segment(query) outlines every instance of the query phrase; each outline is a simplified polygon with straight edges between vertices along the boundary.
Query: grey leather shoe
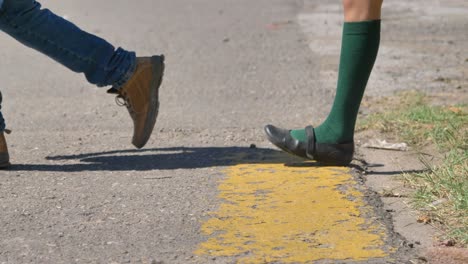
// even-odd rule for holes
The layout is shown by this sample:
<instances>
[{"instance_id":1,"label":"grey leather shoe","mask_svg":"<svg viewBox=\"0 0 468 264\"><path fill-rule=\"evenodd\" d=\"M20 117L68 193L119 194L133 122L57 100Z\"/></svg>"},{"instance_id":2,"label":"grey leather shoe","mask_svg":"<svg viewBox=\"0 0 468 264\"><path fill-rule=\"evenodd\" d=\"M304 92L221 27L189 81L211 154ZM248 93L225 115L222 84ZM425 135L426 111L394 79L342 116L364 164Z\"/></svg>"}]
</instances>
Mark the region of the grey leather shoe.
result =
<instances>
[{"instance_id":1,"label":"grey leather shoe","mask_svg":"<svg viewBox=\"0 0 468 264\"><path fill-rule=\"evenodd\" d=\"M308 126L305 128L307 136L307 142L301 142L293 138L290 134L290 130L279 128L272 125L267 125L264 129L269 141L276 146L286 152L303 158L315 160L325 165L342 166L348 165L352 160L354 152L354 142L339 144L317 143L315 139L315 134L312 126Z\"/></svg>"}]
</instances>

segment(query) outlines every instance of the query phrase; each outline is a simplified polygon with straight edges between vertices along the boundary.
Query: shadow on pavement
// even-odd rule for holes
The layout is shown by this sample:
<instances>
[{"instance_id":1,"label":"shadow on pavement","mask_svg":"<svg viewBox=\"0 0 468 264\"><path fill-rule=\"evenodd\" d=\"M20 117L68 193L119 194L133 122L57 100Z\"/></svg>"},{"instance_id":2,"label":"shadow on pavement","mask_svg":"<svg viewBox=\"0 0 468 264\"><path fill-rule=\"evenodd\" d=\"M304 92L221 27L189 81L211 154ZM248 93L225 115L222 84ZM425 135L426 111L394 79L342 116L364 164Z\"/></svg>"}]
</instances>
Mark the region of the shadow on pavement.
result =
<instances>
[{"instance_id":1,"label":"shadow on pavement","mask_svg":"<svg viewBox=\"0 0 468 264\"><path fill-rule=\"evenodd\" d=\"M45 159L55 163L43 164L14 164L7 170L14 171L39 171L62 172L101 171L143 171L160 170L193 169L214 167L231 166L242 164L283 164L288 167L310 167L327 166L319 163L299 158L277 150L261 148L233 147L176 147L172 148L158 148L138 150L133 149L129 150L119 150L72 155L50 156ZM425 170L399 171L378 171L368 170L369 168L378 167L383 167L383 164L367 164L367 169L355 164L350 164L349 167L368 174L387 176L405 173L413 173L422 172Z\"/></svg>"},{"instance_id":2,"label":"shadow on pavement","mask_svg":"<svg viewBox=\"0 0 468 264\"><path fill-rule=\"evenodd\" d=\"M282 163L287 165L306 163L300 159L280 151L270 149L238 147L176 147L174 148L159 148L139 150L118 150L112 151L62 156L51 156L46 158L47 160L57 162L57 164L15 164L9 169L12 171L45 171L68 172L93 171L139 171L162 170L189 169L204 168L222 166L231 166L239 164L275 164ZM307 162L308 166L313 166L314 163Z\"/></svg>"}]
</instances>

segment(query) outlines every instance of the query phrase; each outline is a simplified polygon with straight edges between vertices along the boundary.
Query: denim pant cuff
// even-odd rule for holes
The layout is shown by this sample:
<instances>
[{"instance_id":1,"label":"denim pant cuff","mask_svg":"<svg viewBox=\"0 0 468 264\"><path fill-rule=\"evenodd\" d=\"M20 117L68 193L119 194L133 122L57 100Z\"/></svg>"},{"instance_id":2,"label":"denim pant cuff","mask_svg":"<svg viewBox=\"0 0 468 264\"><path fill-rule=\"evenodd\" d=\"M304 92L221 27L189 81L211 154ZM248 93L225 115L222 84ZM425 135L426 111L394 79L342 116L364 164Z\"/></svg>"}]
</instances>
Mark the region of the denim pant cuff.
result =
<instances>
[{"instance_id":1,"label":"denim pant cuff","mask_svg":"<svg viewBox=\"0 0 468 264\"><path fill-rule=\"evenodd\" d=\"M127 72L121 76L120 80L119 80L112 85L112 89L118 90L123 87L128 80L132 77L136 69L136 56L133 54L131 62Z\"/></svg>"}]
</instances>

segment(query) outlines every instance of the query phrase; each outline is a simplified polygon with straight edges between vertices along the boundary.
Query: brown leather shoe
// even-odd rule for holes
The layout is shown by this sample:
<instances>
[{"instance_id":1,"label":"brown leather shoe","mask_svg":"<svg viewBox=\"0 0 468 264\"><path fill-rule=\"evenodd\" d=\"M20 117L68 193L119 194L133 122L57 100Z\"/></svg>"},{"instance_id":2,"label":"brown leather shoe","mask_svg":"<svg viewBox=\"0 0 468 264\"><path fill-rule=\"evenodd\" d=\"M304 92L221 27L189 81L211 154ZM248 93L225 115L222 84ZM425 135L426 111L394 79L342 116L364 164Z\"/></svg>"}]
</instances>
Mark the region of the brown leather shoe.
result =
<instances>
[{"instance_id":1,"label":"brown leather shoe","mask_svg":"<svg viewBox=\"0 0 468 264\"><path fill-rule=\"evenodd\" d=\"M133 121L134 125L134 130L132 142L137 148L141 148L146 144L150 137L154 127L158 113L159 105L159 88L162 82L164 67L164 56L141 57L137 58L137 63L134 75L126 82L122 88L116 91L118 94L117 99L124 99L120 104L126 106Z\"/></svg>"},{"instance_id":2,"label":"brown leather shoe","mask_svg":"<svg viewBox=\"0 0 468 264\"><path fill-rule=\"evenodd\" d=\"M4 132L0 132L0 169L4 169L10 166L9 159L9 155L6 140L4 134Z\"/></svg>"}]
</instances>

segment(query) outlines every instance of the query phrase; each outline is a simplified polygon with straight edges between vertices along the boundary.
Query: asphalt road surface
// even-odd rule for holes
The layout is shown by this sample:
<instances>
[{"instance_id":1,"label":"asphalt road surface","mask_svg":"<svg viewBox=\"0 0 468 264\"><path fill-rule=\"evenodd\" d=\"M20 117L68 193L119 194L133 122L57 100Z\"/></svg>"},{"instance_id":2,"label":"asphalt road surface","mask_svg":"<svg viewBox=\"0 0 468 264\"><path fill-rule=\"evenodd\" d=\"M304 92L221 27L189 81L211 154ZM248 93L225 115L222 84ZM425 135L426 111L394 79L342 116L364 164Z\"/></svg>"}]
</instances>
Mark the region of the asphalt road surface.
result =
<instances>
[{"instance_id":1,"label":"asphalt road surface","mask_svg":"<svg viewBox=\"0 0 468 264\"><path fill-rule=\"evenodd\" d=\"M136 51L138 55L165 54L167 63L165 79L161 89L161 107L154 134L143 150L134 150L131 145L132 124L126 109L116 105L113 97L86 83L84 77L70 71L46 57L21 45L4 34L0 34L0 86L4 99L2 110L13 133L7 137L13 169L0 172L0 263L232 263L236 261L253 262L308 262L316 259L305 256L296 260L280 246L268 250L281 251L281 255L261 251L261 246L239 253L219 246L230 247L227 237L210 244L210 226L219 233L230 233L212 221L233 217L228 212L249 213L244 211L224 211L223 206L232 197L225 187L247 184L240 175L270 171L284 173L275 175L304 175L304 168L286 172L276 166L299 162L275 150L264 138L262 128L267 122L287 127L303 127L307 122L323 120L332 102L334 87L320 83L320 68L317 55L311 51L308 40L296 19L304 4L298 0L214 0L62 1L42 0L43 5L88 31L97 34L117 46ZM360 261L387 256L394 251L392 233L365 219L374 219L372 207L364 213L358 210L366 204L359 188L332 193L340 185L359 186L347 170L333 169L314 172L314 179L321 178L330 192L323 194L355 202L347 207L356 211L344 213L361 220L355 221L358 230L368 226L368 235L359 236L375 246L364 248L368 252L329 257ZM261 197L282 199L310 183L305 177L287 194L266 195L273 186L265 186L250 191ZM316 242L317 249L332 248L332 241L327 245ZM305 206L294 209L296 213L315 209ZM302 236L291 240L310 241ZM271 175L262 174L266 183ZM248 239L243 245L256 244ZM298 222L294 226L310 228ZM326 180L340 174L331 182Z\"/></svg>"},{"instance_id":2,"label":"asphalt road surface","mask_svg":"<svg viewBox=\"0 0 468 264\"><path fill-rule=\"evenodd\" d=\"M275 1L184 0L94 1L42 1L43 6L74 22L82 28L104 38L115 45L136 51L138 55L165 54L167 66L161 93L161 108L154 134L143 151L135 151L131 144L132 124L126 109L116 105L113 97L86 83L85 79L42 55L21 45L4 34L0 35L2 68L0 75L4 103L3 110L8 126L14 131L8 138L13 171L1 172L1 238L0 262L14 263L29 262L43 263L100 262L146 259L181 261L192 256L198 244L207 239L199 231L202 219L217 206L217 185L222 176L223 157L236 150L229 147L248 148L251 143L266 145L262 132L263 125L273 120L290 120L291 114L298 123L307 115L299 109L313 103L323 104L323 90L311 91L314 75L314 59L297 25L292 23L300 7L300 1ZM282 24L277 30L274 23Z\"/></svg>"}]
</instances>

